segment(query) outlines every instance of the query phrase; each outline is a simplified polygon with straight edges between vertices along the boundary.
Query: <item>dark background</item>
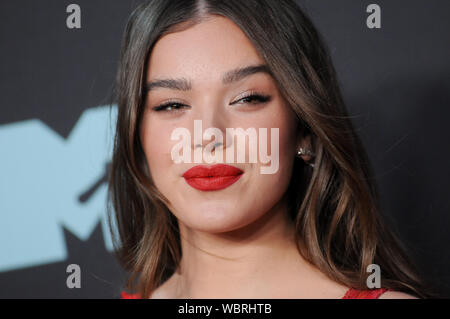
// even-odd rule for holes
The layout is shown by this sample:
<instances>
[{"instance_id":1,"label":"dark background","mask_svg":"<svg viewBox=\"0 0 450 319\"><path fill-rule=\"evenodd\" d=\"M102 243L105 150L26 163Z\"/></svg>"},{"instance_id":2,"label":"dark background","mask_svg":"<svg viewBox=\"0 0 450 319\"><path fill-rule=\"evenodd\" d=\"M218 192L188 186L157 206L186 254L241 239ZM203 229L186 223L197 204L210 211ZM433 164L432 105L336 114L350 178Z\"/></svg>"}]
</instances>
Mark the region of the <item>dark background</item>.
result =
<instances>
[{"instance_id":1,"label":"dark background","mask_svg":"<svg viewBox=\"0 0 450 319\"><path fill-rule=\"evenodd\" d=\"M441 293L450 297L450 202L449 135L450 43L448 39L450 2L446 0L420 1L303 0L299 2L324 36L333 58L348 108L371 159L382 196L382 209L389 222L410 249L414 260L427 279L434 283ZM0 2L0 126L32 119L40 119L63 139L67 138L83 111L109 103L109 97L116 71L121 35L128 16L140 1L107 0L79 0L75 2L81 7L81 29L67 29L66 24L66 7L73 2L60 0L20 1L5 0ZM0 298L118 298L126 275L105 248L101 226L97 226L87 240L81 240L62 225L68 258L57 262L43 260L39 263L0 272ZM66 266L71 263L79 264L82 270L82 289L68 289L66 285ZM371 2L381 6L381 29L369 29L366 25L366 8ZM14 248L14 242L1 242L0 246ZM0 144L0 167L4 149ZM13 194L0 193L0 200ZM9 211L0 211L1 221ZM25 201L28 194L19 194ZM8 255L0 255L0 259L6 259Z\"/></svg>"}]
</instances>

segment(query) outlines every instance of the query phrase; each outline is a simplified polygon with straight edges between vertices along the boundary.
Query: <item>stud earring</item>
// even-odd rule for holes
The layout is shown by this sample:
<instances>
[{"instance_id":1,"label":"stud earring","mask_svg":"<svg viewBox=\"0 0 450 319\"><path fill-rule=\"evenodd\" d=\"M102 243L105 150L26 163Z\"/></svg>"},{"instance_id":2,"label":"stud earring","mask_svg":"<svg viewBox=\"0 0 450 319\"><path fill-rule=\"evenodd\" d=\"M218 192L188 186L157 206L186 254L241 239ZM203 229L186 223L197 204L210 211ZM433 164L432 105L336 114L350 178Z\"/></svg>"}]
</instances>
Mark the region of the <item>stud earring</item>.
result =
<instances>
[{"instance_id":1,"label":"stud earring","mask_svg":"<svg viewBox=\"0 0 450 319\"><path fill-rule=\"evenodd\" d=\"M314 151L313 153L310 149L304 148L300 148L297 152L297 157L300 157L301 159L301 156L305 155L313 157L315 156ZM314 167L314 163L307 163L309 166Z\"/></svg>"},{"instance_id":2,"label":"stud earring","mask_svg":"<svg viewBox=\"0 0 450 319\"><path fill-rule=\"evenodd\" d=\"M300 148L297 153L297 157L298 155L299 157L303 155L314 156L316 155L310 150L305 148Z\"/></svg>"}]
</instances>

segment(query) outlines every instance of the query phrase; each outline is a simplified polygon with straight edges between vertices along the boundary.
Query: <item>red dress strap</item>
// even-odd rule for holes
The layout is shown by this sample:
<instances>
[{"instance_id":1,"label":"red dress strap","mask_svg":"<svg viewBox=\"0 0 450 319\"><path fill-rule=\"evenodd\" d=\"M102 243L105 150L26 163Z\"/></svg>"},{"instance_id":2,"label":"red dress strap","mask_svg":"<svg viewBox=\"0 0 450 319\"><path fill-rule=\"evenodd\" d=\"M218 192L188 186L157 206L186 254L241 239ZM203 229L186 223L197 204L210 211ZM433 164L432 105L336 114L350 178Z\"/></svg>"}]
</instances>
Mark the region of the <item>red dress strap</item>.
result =
<instances>
[{"instance_id":1,"label":"red dress strap","mask_svg":"<svg viewBox=\"0 0 450 319\"><path fill-rule=\"evenodd\" d=\"M127 293L124 291L122 291L121 294L121 299L140 299L139 294L131 294Z\"/></svg>"},{"instance_id":2,"label":"red dress strap","mask_svg":"<svg viewBox=\"0 0 450 319\"><path fill-rule=\"evenodd\" d=\"M383 288L366 290L359 290L351 288L346 292L346 293L342 299L377 299L384 293L390 289ZM123 290L121 293L121 299L140 299L140 298L139 294L131 294L127 293Z\"/></svg>"},{"instance_id":3,"label":"red dress strap","mask_svg":"<svg viewBox=\"0 0 450 319\"><path fill-rule=\"evenodd\" d=\"M351 288L346 292L346 293L342 299L377 299L384 293L390 289L384 288L373 289L363 290L359 290Z\"/></svg>"}]
</instances>

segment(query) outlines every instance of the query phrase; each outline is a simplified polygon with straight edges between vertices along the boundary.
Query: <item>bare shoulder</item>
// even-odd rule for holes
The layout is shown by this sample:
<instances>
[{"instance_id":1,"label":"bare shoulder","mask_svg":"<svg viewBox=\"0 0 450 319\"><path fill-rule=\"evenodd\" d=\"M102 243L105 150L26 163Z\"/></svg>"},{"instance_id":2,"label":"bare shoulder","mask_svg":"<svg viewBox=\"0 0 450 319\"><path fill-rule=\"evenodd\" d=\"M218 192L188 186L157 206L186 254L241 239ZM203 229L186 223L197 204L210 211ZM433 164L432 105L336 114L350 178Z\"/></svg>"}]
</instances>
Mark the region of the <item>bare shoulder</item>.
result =
<instances>
[{"instance_id":1,"label":"bare shoulder","mask_svg":"<svg viewBox=\"0 0 450 319\"><path fill-rule=\"evenodd\" d=\"M418 299L418 298L414 296L403 292L395 291L387 291L379 296L379 299Z\"/></svg>"}]
</instances>

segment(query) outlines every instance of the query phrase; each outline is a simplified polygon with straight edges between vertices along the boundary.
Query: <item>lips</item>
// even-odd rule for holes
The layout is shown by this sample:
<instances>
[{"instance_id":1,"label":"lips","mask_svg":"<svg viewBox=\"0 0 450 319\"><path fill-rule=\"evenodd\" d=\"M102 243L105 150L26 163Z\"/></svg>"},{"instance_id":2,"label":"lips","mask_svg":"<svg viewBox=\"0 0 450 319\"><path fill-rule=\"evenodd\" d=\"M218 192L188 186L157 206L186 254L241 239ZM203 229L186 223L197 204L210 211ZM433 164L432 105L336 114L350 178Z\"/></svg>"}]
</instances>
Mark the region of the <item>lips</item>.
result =
<instances>
[{"instance_id":1,"label":"lips","mask_svg":"<svg viewBox=\"0 0 450 319\"><path fill-rule=\"evenodd\" d=\"M218 190L226 188L230 186L234 183L239 180L243 173L243 171L233 166L221 164L217 164L210 167L204 166L196 166L190 169L183 174L183 176L188 184L192 187L199 190L204 191L211 191Z\"/></svg>"}]
</instances>

